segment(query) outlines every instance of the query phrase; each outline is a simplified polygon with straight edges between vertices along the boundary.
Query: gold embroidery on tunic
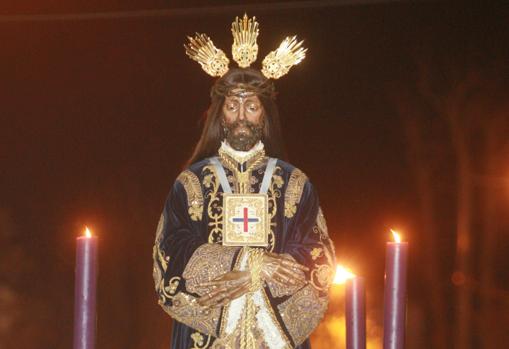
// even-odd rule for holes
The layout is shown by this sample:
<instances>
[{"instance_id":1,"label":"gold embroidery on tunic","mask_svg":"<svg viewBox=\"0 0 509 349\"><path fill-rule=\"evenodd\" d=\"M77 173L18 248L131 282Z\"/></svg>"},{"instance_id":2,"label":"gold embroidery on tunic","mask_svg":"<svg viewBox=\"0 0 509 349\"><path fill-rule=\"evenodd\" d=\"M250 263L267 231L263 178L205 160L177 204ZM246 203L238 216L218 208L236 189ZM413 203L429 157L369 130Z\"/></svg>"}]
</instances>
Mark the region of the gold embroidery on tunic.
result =
<instances>
[{"instance_id":1,"label":"gold embroidery on tunic","mask_svg":"<svg viewBox=\"0 0 509 349\"><path fill-rule=\"evenodd\" d=\"M157 263L155 259L154 261L153 272L153 276L156 292L157 290L159 294L160 292L160 285L162 284L161 280L162 282L163 277L161 268L155 263Z\"/></svg>"},{"instance_id":2,"label":"gold embroidery on tunic","mask_svg":"<svg viewBox=\"0 0 509 349\"><path fill-rule=\"evenodd\" d=\"M197 221L202 220L203 208L203 196L199 180L197 176L193 172L186 170L179 175L177 179L184 186L187 196L188 208L188 212L192 220Z\"/></svg>"},{"instance_id":3,"label":"gold embroidery on tunic","mask_svg":"<svg viewBox=\"0 0 509 349\"><path fill-rule=\"evenodd\" d=\"M277 199L281 197L281 189L285 183L281 174L283 171L280 166L276 166L267 192L268 196L269 208L270 225L269 234L269 243L268 250L272 252L275 247L275 236L274 231L276 227L276 223L275 219L277 212Z\"/></svg>"},{"instance_id":4,"label":"gold embroidery on tunic","mask_svg":"<svg viewBox=\"0 0 509 349\"><path fill-rule=\"evenodd\" d=\"M310 253L313 260L318 262L311 271L310 276L310 283L318 290L326 292L332 283L334 275L334 254L335 254L333 242L329 237L326 222L321 207L319 209L316 220L316 224L314 225L313 230L320 238L319 243L321 247L314 248Z\"/></svg>"},{"instance_id":5,"label":"gold embroidery on tunic","mask_svg":"<svg viewBox=\"0 0 509 349\"><path fill-rule=\"evenodd\" d=\"M205 341L205 336L199 332L195 332L191 334L191 338L193 341L193 347L190 349L203 349L207 348L211 341L211 336L209 335Z\"/></svg>"},{"instance_id":6,"label":"gold embroidery on tunic","mask_svg":"<svg viewBox=\"0 0 509 349\"><path fill-rule=\"evenodd\" d=\"M311 252L312 259L315 260L319 258L321 256L323 252L322 248L313 248L313 250Z\"/></svg>"},{"instance_id":7,"label":"gold embroidery on tunic","mask_svg":"<svg viewBox=\"0 0 509 349\"><path fill-rule=\"evenodd\" d=\"M328 230L325 218L322 210L320 206L319 209L317 219L317 226L320 232L320 235L321 239L328 239Z\"/></svg>"},{"instance_id":8,"label":"gold embroidery on tunic","mask_svg":"<svg viewBox=\"0 0 509 349\"><path fill-rule=\"evenodd\" d=\"M254 301L254 294L262 289L263 281L260 274L263 261L263 250L245 246L242 251L247 253L247 269L251 271L252 277L251 283L249 291L245 295L245 303L240 318L237 322L233 332L226 336L221 337L219 343L218 348L237 348L246 349L265 348L263 341L260 341L260 337L263 337L257 327L257 314L260 308Z\"/></svg>"},{"instance_id":9,"label":"gold embroidery on tunic","mask_svg":"<svg viewBox=\"0 0 509 349\"><path fill-rule=\"evenodd\" d=\"M220 309L210 309L199 305L196 298L188 294L181 292L176 293L181 280L181 277L175 276L168 281L166 286L163 279L156 289L160 296L159 303L165 312L178 321L183 323L205 334L215 335L215 332L219 318L220 313ZM167 304L168 300L172 303Z\"/></svg>"},{"instance_id":10,"label":"gold embroidery on tunic","mask_svg":"<svg viewBox=\"0 0 509 349\"><path fill-rule=\"evenodd\" d=\"M203 307L198 304L196 298L188 294L179 291L172 299L172 306L164 306L163 309L171 316L180 322L207 335L215 335L217 324L219 320L220 310L219 308L213 308Z\"/></svg>"},{"instance_id":11,"label":"gold embroidery on tunic","mask_svg":"<svg viewBox=\"0 0 509 349\"><path fill-rule=\"evenodd\" d=\"M327 264L323 264L321 265L315 265L315 269L311 270L311 284L317 289L323 291L327 291L331 284L333 279L334 273L333 269Z\"/></svg>"},{"instance_id":12,"label":"gold embroidery on tunic","mask_svg":"<svg viewBox=\"0 0 509 349\"><path fill-rule=\"evenodd\" d=\"M219 153L219 157L222 163L233 175L227 176L228 180L232 186L234 193L254 193L254 186L259 182L256 176L252 175L252 172L258 170L258 174L263 174L261 167L266 164L267 160L263 149L258 152L248 160L246 162L246 170L243 172L239 171L239 162L225 152L220 149ZM273 251L275 247L275 239L274 230L276 224L274 220L277 210L276 200L281 196L280 190L285 183L281 175L282 171L281 167L276 166L268 191L270 227L269 232L269 241L268 250ZM211 242L210 235L209 236L209 242Z\"/></svg>"},{"instance_id":13,"label":"gold embroidery on tunic","mask_svg":"<svg viewBox=\"0 0 509 349\"><path fill-rule=\"evenodd\" d=\"M296 346L302 343L307 338L320 322L327 308L328 302L327 297L320 297L317 291L309 285L300 290L287 300L278 306L278 308L284 323Z\"/></svg>"},{"instance_id":14,"label":"gold embroidery on tunic","mask_svg":"<svg viewBox=\"0 0 509 349\"><path fill-rule=\"evenodd\" d=\"M236 192L240 191L240 185L235 175L231 172L233 174L227 175L227 179L230 184L231 188L234 188ZM249 193L257 193L255 189L256 185L259 183L259 179L255 176L253 174L252 175L253 171L249 179L249 185L248 187ZM230 171L229 168L228 171Z\"/></svg>"},{"instance_id":15,"label":"gold embroidery on tunic","mask_svg":"<svg viewBox=\"0 0 509 349\"><path fill-rule=\"evenodd\" d=\"M165 256L165 252L160 249L160 245L162 241L163 235L164 220L164 216L165 215L161 214L156 232L156 236L154 245L153 250L153 275L155 287L156 290L160 296L160 302L163 301L164 285L163 274L167 269L169 260L170 260L169 256Z\"/></svg>"},{"instance_id":16,"label":"gold embroidery on tunic","mask_svg":"<svg viewBox=\"0 0 509 349\"><path fill-rule=\"evenodd\" d=\"M159 296L158 302L165 312L175 319L204 333L214 335L219 320L220 310L216 308L212 310L201 306L197 303L196 298L182 292L177 292L181 279L178 275L171 278L166 282L164 275L168 269L169 256L165 256L165 252L161 249L164 227L164 215L161 215L156 233L155 244L153 250L153 268L155 289Z\"/></svg>"},{"instance_id":17,"label":"gold embroidery on tunic","mask_svg":"<svg viewBox=\"0 0 509 349\"><path fill-rule=\"evenodd\" d=\"M233 332L226 336L218 338L216 340L211 347L211 349L232 349L243 348L242 344L241 333L239 326L233 331ZM252 329L254 337L254 345L250 348L257 349L270 349L269 345L265 342L263 333L257 326ZM283 349L289 349L287 346Z\"/></svg>"},{"instance_id":18,"label":"gold embroidery on tunic","mask_svg":"<svg viewBox=\"0 0 509 349\"><path fill-rule=\"evenodd\" d=\"M223 165L227 168L233 173L234 181L234 193L248 193L253 192L252 185L251 172L266 162L265 153L263 149L253 155L250 159L246 161L244 170L242 171L239 170L240 163L228 153L220 149L219 152L219 157Z\"/></svg>"},{"instance_id":19,"label":"gold embroidery on tunic","mask_svg":"<svg viewBox=\"0 0 509 349\"><path fill-rule=\"evenodd\" d=\"M246 319L246 308L242 308L244 312L241 316L239 321L231 333L227 334L225 332L226 323L228 318L230 303L223 308L223 313L221 327L220 325L219 337L211 348L224 349L240 348L242 340L242 323L245 323ZM291 349L289 342L276 317L266 293L264 289L260 289L268 313L280 334L286 344L282 349ZM263 332L254 325L253 331L256 342L253 348L268 349L269 347L265 342ZM242 248L236 260L234 270L240 270L241 261L244 259L245 255L251 252L246 248ZM248 299L243 307L247 307ZM259 310L255 310L256 313ZM255 308L258 309L257 305Z\"/></svg>"},{"instance_id":20,"label":"gold embroidery on tunic","mask_svg":"<svg viewBox=\"0 0 509 349\"><path fill-rule=\"evenodd\" d=\"M156 231L156 236L154 245L153 250L153 257L154 261L158 260L162 267L164 271L166 271L170 257L165 255L163 250L162 252L159 247L162 241L163 235L163 229L165 221L164 220L164 214L161 214ZM154 263L154 274L156 271L156 264Z\"/></svg>"},{"instance_id":21,"label":"gold embroidery on tunic","mask_svg":"<svg viewBox=\"0 0 509 349\"><path fill-rule=\"evenodd\" d=\"M328 234L328 230L325 218L321 207L319 207L315 228L319 230L320 241L324 246L324 254L326 258L327 262L330 266L334 266L335 263L334 258L335 252L335 248L333 243Z\"/></svg>"},{"instance_id":22,"label":"gold embroidery on tunic","mask_svg":"<svg viewBox=\"0 0 509 349\"><path fill-rule=\"evenodd\" d=\"M232 155L220 148L218 152L220 158L225 166L226 166L232 171L238 170L238 165L242 164L242 160L240 158L236 158ZM261 161L265 157L265 153L264 149L260 149L260 150L253 154L246 162L246 168L251 168L254 170L261 165ZM257 165L252 165L255 164Z\"/></svg>"},{"instance_id":23,"label":"gold embroidery on tunic","mask_svg":"<svg viewBox=\"0 0 509 349\"><path fill-rule=\"evenodd\" d=\"M186 288L188 292L197 294L202 296L211 291L210 287L200 287L200 285L206 282L209 282L215 278L230 271L233 263L233 259L238 248L222 246L218 244L204 244L195 251L188 262L182 275L186 282Z\"/></svg>"},{"instance_id":24,"label":"gold embroidery on tunic","mask_svg":"<svg viewBox=\"0 0 509 349\"><path fill-rule=\"evenodd\" d=\"M229 311L230 306L230 302L228 304L224 306L222 312L220 328L219 333L219 337L224 337L225 335L225 328L227 320L227 315ZM247 249L240 249L240 251L237 256L235 262L234 266L232 270L240 270L241 262L244 258L245 254L247 253Z\"/></svg>"},{"instance_id":25,"label":"gold embroidery on tunic","mask_svg":"<svg viewBox=\"0 0 509 349\"><path fill-rule=\"evenodd\" d=\"M284 349L291 349L292 347L288 338L286 334L282 328L280 323L276 315L269 299L265 290L266 289L262 289L261 292L263 296L265 303L267 309L270 317L271 317L272 321L276 326L275 326L277 329L281 337L285 343Z\"/></svg>"},{"instance_id":26,"label":"gold embroidery on tunic","mask_svg":"<svg viewBox=\"0 0 509 349\"><path fill-rule=\"evenodd\" d=\"M208 212L210 230L208 240L209 243L222 243L222 221L223 217L222 200L222 195L219 191L219 182L217 174L215 172L214 166L208 165L202 169L203 179L203 183L205 190L205 195L209 200L207 208L207 214Z\"/></svg>"},{"instance_id":27,"label":"gold embroidery on tunic","mask_svg":"<svg viewBox=\"0 0 509 349\"><path fill-rule=\"evenodd\" d=\"M297 205L300 201L303 192L304 186L307 180L307 176L303 172L296 168L292 172L289 180L287 189L285 193L285 213L284 211L285 217L289 218L293 217L297 209Z\"/></svg>"},{"instance_id":28,"label":"gold embroidery on tunic","mask_svg":"<svg viewBox=\"0 0 509 349\"><path fill-rule=\"evenodd\" d=\"M162 292L163 296L167 299L173 299L177 291L181 278L177 276L173 277L169 280L167 285L162 284Z\"/></svg>"},{"instance_id":29,"label":"gold embroidery on tunic","mask_svg":"<svg viewBox=\"0 0 509 349\"><path fill-rule=\"evenodd\" d=\"M234 330L226 336L225 329L228 311L230 304L229 304L223 308L223 316L218 339L214 343L213 348L223 349L238 348L239 346L241 324L237 324ZM290 341L280 324L268 297L265 290L261 289L261 293L267 311L285 344L285 346L281 349L291 349ZM259 338L260 340L254 348L260 348L267 349L268 347L264 342L262 332L255 328L255 331L260 333ZM242 254L246 253L243 249L238 259L238 260L242 260ZM240 323L244 317L241 317Z\"/></svg>"}]
</instances>

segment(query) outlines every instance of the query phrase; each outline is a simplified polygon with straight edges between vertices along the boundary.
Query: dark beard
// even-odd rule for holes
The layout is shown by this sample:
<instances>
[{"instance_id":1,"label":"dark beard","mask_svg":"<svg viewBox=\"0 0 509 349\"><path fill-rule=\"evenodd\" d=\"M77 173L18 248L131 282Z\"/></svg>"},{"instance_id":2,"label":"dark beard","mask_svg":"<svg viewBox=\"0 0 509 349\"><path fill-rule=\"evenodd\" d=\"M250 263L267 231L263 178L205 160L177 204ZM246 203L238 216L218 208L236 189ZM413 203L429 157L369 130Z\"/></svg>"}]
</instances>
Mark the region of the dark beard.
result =
<instances>
[{"instance_id":1,"label":"dark beard","mask_svg":"<svg viewBox=\"0 0 509 349\"><path fill-rule=\"evenodd\" d=\"M260 125L254 124L245 120L238 120L231 124L225 124L225 137L229 145L236 150L241 151L248 151L261 140L263 132L263 124ZM240 134L235 132L236 129L242 126L246 128L245 132L241 132Z\"/></svg>"}]
</instances>

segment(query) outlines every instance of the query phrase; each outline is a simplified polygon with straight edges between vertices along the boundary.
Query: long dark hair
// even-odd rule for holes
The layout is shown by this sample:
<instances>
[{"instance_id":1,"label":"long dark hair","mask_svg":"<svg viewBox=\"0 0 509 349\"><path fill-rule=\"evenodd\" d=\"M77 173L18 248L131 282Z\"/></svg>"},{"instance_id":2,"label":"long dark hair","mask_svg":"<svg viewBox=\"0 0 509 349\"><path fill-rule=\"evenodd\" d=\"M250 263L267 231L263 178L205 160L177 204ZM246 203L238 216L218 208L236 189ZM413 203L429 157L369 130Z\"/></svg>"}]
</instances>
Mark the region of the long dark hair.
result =
<instances>
[{"instance_id":1,"label":"long dark hair","mask_svg":"<svg viewBox=\"0 0 509 349\"><path fill-rule=\"evenodd\" d=\"M187 166L191 164L216 154L220 146L221 142L225 137L221 121L222 119L222 108L227 94L232 88L241 87L255 92L263 105L264 111L264 126L262 140L265 147L265 151L268 156L286 160L286 154L284 149L278 109L275 100L275 91L273 82L265 77L257 70L247 68L232 68L222 77L217 80L211 90L211 104L207 111L205 123L200 139L195 147L192 155L188 161Z\"/></svg>"}]
</instances>

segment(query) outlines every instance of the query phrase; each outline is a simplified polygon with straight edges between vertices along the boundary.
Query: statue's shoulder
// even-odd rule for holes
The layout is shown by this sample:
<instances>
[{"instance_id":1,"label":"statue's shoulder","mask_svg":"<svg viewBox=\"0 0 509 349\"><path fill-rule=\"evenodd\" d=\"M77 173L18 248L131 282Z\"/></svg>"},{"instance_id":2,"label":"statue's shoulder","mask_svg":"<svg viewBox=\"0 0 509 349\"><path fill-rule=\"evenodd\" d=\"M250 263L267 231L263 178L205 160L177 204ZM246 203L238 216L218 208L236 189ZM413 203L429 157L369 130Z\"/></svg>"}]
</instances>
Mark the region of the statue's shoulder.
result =
<instances>
[{"instance_id":1,"label":"statue's shoulder","mask_svg":"<svg viewBox=\"0 0 509 349\"><path fill-rule=\"evenodd\" d=\"M201 191L200 185L201 179L201 173L203 168L208 162L204 160L202 160L197 162L190 165L182 170L176 178L174 184L177 185L181 184L185 187L186 191Z\"/></svg>"},{"instance_id":2,"label":"statue's shoulder","mask_svg":"<svg viewBox=\"0 0 509 349\"><path fill-rule=\"evenodd\" d=\"M281 170L282 171L284 176L290 179L292 179L292 181L298 180L300 182L306 182L308 179L307 175L300 169L292 164L288 162L278 159L277 164L277 165Z\"/></svg>"},{"instance_id":3,"label":"statue's shoulder","mask_svg":"<svg viewBox=\"0 0 509 349\"><path fill-rule=\"evenodd\" d=\"M210 164L210 160L207 158L202 160L201 160L194 163L185 168L177 177L177 181L182 179L185 178L194 178L198 179L201 178L203 170L206 166Z\"/></svg>"},{"instance_id":4,"label":"statue's shoulder","mask_svg":"<svg viewBox=\"0 0 509 349\"><path fill-rule=\"evenodd\" d=\"M205 159L192 164L185 169L177 176L174 187L177 192L184 193L187 200L188 210L191 220L196 221L201 221L203 214L204 195L201 183L202 181L202 169L209 163Z\"/></svg>"}]
</instances>

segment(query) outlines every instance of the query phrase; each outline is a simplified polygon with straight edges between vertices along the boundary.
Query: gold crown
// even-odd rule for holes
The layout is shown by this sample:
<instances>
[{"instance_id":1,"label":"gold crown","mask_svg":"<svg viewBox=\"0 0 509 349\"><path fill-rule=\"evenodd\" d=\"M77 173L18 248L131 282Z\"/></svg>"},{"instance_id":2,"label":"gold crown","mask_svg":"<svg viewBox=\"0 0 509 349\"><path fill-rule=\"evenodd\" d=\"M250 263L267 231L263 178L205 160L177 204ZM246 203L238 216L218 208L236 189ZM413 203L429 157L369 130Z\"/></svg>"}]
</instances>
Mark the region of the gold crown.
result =
<instances>
[{"instance_id":1,"label":"gold crown","mask_svg":"<svg viewBox=\"0 0 509 349\"><path fill-rule=\"evenodd\" d=\"M246 13L242 19L237 16L232 24L231 32L233 36L232 53L233 58L240 68L247 68L256 60L258 52L258 46L256 41L259 34L259 25L255 17L249 18ZM228 70L229 60L223 51L215 47L212 41L207 35L196 33L194 38L188 37L189 43L184 45L187 55L192 59L198 62L206 73L215 77L223 76ZM307 49L302 48L303 41L298 42L295 35L292 37L286 37L277 49L269 53L262 62L262 74L266 77L272 79L277 79L288 73L291 67L301 62L305 57Z\"/></svg>"}]
</instances>

